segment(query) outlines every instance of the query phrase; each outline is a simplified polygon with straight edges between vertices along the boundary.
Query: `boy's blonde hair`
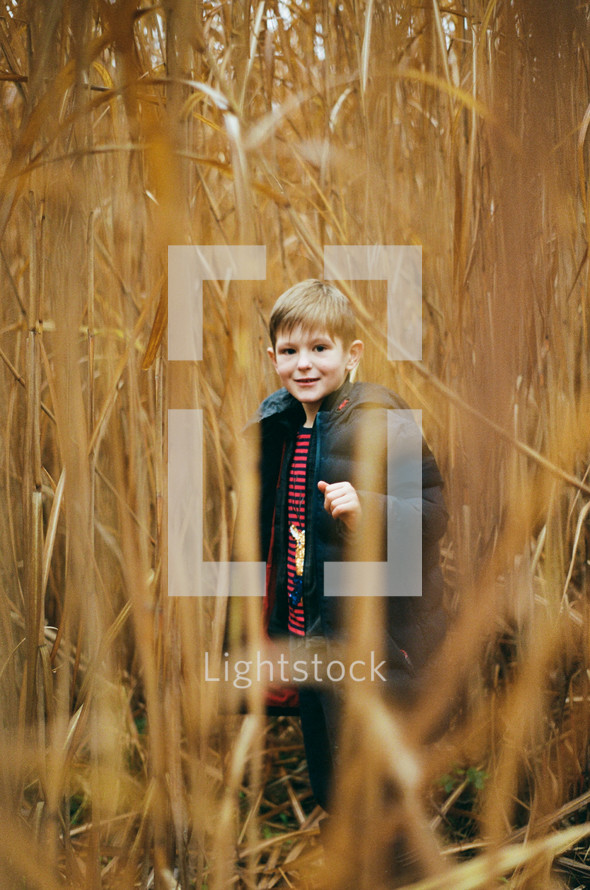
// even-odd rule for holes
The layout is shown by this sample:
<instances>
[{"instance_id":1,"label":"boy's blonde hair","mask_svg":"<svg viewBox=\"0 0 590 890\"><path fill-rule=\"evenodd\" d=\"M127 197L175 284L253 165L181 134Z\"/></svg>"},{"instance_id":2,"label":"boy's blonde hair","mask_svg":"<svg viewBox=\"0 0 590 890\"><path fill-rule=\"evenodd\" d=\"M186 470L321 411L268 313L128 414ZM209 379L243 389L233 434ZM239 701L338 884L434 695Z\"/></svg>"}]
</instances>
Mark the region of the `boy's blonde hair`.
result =
<instances>
[{"instance_id":1,"label":"boy's blonde hair","mask_svg":"<svg viewBox=\"0 0 590 890\"><path fill-rule=\"evenodd\" d=\"M356 320L350 302L342 292L333 285L316 279L307 279L292 286L278 298L272 310L269 323L269 331L273 349L275 349L278 332L289 333L300 325L305 332L315 330L325 332L332 337L339 337L346 348L356 339Z\"/></svg>"}]
</instances>

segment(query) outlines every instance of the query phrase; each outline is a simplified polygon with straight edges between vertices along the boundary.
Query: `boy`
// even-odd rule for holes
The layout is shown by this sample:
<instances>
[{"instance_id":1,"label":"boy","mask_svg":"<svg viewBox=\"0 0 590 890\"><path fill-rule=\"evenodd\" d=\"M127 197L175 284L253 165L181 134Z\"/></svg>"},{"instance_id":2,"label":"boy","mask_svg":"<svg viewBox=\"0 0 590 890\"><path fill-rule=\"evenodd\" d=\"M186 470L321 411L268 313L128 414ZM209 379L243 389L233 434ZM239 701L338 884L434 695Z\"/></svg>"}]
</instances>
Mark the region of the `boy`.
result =
<instances>
[{"instance_id":1,"label":"boy","mask_svg":"<svg viewBox=\"0 0 590 890\"><path fill-rule=\"evenodd\" d=\"M271 314L269 355L283 387L262 402L257 417L261 439L260 538L263 559L267 562L266 616L269 635L313 638L336 637L342 625L342 604L339 597L324 596L324 563L350 559L350 548L362 527L379 513L382 527L371 559L386 559L386 520L397 497L387 490L387 410L408 408L401 399L381 386L349 381L360 360L364 346L356 336L356 321L348 299L333 285L310 279L291 287L277 300ZM387 601L387 686L400 701L411 695L414 673L421 667L445 634L438 542L446 527L447 515L442 497L442 480L432 454L422 442L422 597L390 596ZM312 790L320 806L328 808L337 737L337 709L334 696L305 685L299 689L299 709ZM366 473L367 459L358 445L366 429L370 430L371 456L376 462L375 473ZM360 480L370 480L368 489L359 487Z\"/></svg>"}]
</instances>

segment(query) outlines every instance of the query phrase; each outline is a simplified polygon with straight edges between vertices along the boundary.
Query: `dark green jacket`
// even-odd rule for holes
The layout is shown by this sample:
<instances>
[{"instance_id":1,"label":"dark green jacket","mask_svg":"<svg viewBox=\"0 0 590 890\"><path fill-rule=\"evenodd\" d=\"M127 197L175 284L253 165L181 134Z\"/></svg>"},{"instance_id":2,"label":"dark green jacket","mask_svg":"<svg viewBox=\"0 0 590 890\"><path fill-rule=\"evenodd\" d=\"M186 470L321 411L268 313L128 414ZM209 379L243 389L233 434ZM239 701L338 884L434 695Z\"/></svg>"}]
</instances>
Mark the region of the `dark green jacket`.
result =
<instances>
[{"instance_id":1,"label":"dark green jacket","mask_svg":"<svg viewBox=\"0 0 590 890\"><path fill-rule=\"evenodd\" d=\"M387 416L392 411L394 439L403 443L404 437L418 434L406 404L399 397L380 385L347 382L324 400L317 415L310 442L307 473L306 516L306 542L303 597L307 635L336 636L342 628L342 598L324 595L324 563L363 559L363 553L354 552L355 541L342 522L326 513L317 482L349 481L357 490L364 515L379 521L377 559L386 560L387 550L386 523L422 507L422 597L389 596L387 588L374 593L387 596L386 646L393 678L400 672L411 674L425 663L444 636L446 623L442 600L443 582L439 562L439 541L445 530L448 518L442 494L443 482L433 455L422 439L422 490L405 486L399 467L389 474L394 479L392 492L388 490ZM261 559L267 562L267 623L270 636L287 634L286 556L287 550L287 499L288 473L297 431L305 421L304 407L283 388L263 401L254 422L260 425L260 527ZM369 443L359 453L359 439ZM372 462L372 470L367 481L367 464Z\"/></svg>"}]
</instances>

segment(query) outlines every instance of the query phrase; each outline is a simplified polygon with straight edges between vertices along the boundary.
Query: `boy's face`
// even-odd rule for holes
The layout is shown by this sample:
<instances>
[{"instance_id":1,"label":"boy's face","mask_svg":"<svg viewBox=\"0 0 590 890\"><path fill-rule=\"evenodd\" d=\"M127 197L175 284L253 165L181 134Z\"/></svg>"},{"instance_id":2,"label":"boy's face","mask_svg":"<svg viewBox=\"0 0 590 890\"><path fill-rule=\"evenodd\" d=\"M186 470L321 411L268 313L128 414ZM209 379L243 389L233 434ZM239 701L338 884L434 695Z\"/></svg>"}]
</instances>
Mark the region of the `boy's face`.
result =
<instances>
[{"instance_id":1,"label":"boy's face","mask_svg":"<svg viewBox=\"0 0 590 890\"><path fill-rule=\"evenodd\" d=\"M275 349L269 348L268 352L282 383L291 395L303 404L308 422L313 421L323 399L341 386L347 375L358 363L362 353L363 345L360 340L355 340L348 348L344 347L339 337L333 338L325 332L317 331L305 331L299 326L289 332L278 332Z\"/></svg>"}]
</instances>

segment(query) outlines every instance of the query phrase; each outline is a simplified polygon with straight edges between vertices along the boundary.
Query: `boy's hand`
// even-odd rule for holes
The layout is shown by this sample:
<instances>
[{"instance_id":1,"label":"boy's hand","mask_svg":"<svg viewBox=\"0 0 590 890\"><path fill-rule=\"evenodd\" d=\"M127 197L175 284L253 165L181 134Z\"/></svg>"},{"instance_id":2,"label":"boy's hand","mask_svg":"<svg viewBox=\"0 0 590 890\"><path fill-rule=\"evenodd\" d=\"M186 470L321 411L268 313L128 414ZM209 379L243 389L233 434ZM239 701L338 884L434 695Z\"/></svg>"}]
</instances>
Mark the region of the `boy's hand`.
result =
<instances>
[{"instance_id":1,"label":"boy's hand","mask_svg":"<svg viewBox=\"0 0 590 890\"><path fill-rule=\"evenodd\" d=\"M329 484L324 481L318 481L318 488L324 495L324 508L332 517L341 519L350 531L355 530L361 514L361 505L356 491L350 483L345 481Z\"/></svg>"}]
</instances>

